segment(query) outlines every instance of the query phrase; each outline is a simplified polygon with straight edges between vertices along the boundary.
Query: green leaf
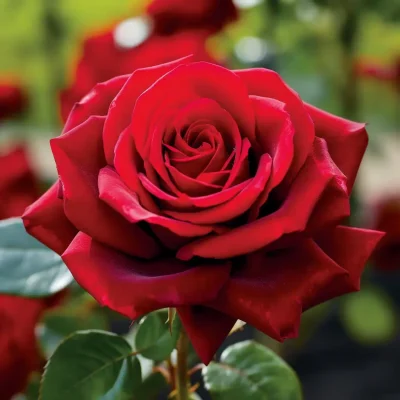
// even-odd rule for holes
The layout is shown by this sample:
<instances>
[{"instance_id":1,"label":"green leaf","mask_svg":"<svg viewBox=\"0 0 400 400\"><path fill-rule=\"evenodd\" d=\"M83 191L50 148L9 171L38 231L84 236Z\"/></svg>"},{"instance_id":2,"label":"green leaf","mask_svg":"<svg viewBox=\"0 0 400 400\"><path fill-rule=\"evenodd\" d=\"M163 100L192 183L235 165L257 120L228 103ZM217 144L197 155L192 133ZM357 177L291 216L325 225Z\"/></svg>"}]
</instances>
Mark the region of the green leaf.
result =
<instances>
[{"instance_id":1,"label":"green leaf","mask_svg":"<svg viewBox=\"0 0 400 400\"><path fill-rule=\"evenodd\" d=\"M62 290L73 281L73 277L59 256L26 233L21 218L14 218L0 221L0 293L24 296L29 297L43 297L52 295Z\"/></svg>"},{"instance_id":2,"label":"green leaf","mask_svg":"<svg viewBox=\"0 0 400 400\"><path fill-rule=\"evenodd\" d=\"M203 369L203 375L206 389L212 394L212 398L216 400L302 400L300 383L294 371L277 355L269 349L253 341L244 341L233 345L229 347L223 352L219 363L213 362L207 367Z\"/></svg>"},{"instance_id":3,"label":"green leaf","mask_svg":"<svg viewBox=\"0 0 400 400\"><path fill-rule=\"evenodd\" d=\"M132 356L132 349L128 342L120 336L103 331L93 331L77 332L62 342L48 362L42 380L40 395L40 400L69 400L74 399L97 400L131 400L133 395L141 383L141 373L140 364L136 357Z\"/></svg>"},{"instance_id":4,"label":"green leaf","mask_svg":"<svg viewBox=\"0 0 400 400\"><path fill-rule=\"evenodd\" d=\"M166 323L166 313L163 311L150 313L140 321L134 340L136 351L146 358L156 361L163 361L169 356L175 347L179 336L180 328L180 320L176 317L173 322L172 333L170 332Z\"/></svg>"},{"instance_id":5,"label":"green leaf","mask_svg":"<svg viewBox=\"0 0 400 400\"><path fill-rule=\"evenodd\" d=\"M345 328L349 336L358 342L364 345L377 345L386 343L394 339L398 331L398 324L395 305L389 296L384 291L372 286L364 287L362 291L345 297L341 304L341 318Z\"/></svg>"},{"instance_id":6,"label":"green leaf","mask_svg":"<svg viewBox=\"0 0 400 400\"><path fill-rule=\"evenodd\" d=\"M154 400L158 398L161 392L163 392L168 386L167 382L161 373L157 372L150 375L145 379L144 379L142 383L138 389L134 397L134 400Z\"/></svg>"}]
</instances>

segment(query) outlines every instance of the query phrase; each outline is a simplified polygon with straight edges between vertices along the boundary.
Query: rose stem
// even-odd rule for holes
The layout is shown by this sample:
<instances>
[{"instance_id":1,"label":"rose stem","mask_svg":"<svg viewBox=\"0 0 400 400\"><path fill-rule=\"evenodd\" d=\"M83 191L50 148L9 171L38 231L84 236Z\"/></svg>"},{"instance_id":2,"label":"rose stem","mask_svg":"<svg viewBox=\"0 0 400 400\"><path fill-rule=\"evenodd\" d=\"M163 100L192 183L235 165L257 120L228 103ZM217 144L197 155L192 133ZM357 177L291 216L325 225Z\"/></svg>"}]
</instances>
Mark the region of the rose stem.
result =
<instances>
[{"instance_id":1,"label":"rose stem","mask_svg":"<svg viewBox=\"0 0 400 400\"><path fill-rule=\"evenodd\" d=\"M187 360L188 356L189 340L186 333L182 328L180 335L177 345L177 357L176 380L177 400L189 400L189 378Z\"/></svg>"}]
</instances>

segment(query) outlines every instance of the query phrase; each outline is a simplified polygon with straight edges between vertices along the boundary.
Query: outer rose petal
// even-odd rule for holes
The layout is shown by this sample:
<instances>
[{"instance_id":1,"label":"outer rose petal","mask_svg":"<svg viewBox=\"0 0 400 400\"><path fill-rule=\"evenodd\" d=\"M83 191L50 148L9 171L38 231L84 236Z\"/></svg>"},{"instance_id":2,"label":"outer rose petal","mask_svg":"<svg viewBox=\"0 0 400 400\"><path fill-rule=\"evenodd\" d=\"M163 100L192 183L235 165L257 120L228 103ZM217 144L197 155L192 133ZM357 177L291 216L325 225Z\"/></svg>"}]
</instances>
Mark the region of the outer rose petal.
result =
<instances>
[{"instance_id":1,"label":"outer rose petal","mask_svg":"<svg viewBox=\"0 0 400 400\"><path fill-rule=\"evenodd\" d=\"M102 304L133 319L150 312L162 308L200 304L215 298L219 290L229 278L230 268L230 263L206 264L192 267L173 258L147 261L127 256L95 241L83 233L79 233L62 256L64 261L77 281L81 285Z\"/></svg>"},{"instance_id":2,"label":"outer rose petal","mask_svg":"<svg viewBox=\"0 0 400 400\"><path fill-rule=\"evenodd\" d=\"M315 124L316 135L326 140L329 150L330 155L335 163L347 178L347 183L349 194L351 192L360 164L368 143L368 136L365 128L365 124L355 122L341 118L319 109L306 103L306 107Z\"/></svg>"},{"instance_id":3,"label":"outer rose petal","mask_svg":"<svg viewBox=\"0 0 400 400\"><path fill-rule=\"evenodd\" d=\"M74 106L65 123L63 133L65 133L76 127L92 116L106 116L111 102L121 89L129 77L129 75L122 75L103 83L99 83Z\"/></svg>"},{"instance_id":4,"label":"outer rose petal","mask_svg":"<svg viewBox=\"0 0 400 400\"><path fill-rule=\"evenodd\" d=\"M90 117L84 123L60 137L51 140L52 149L64 190L64 209L67 217L77 229L86 233L100 242L108 244L131 255L147 258L155 256L159 250L159 245L137 225L132 225L98 198L98 174L101 168L105 166L105 162L102 143L102 131L105 117Z\"/></svg>"},{"instance_id":5,"label":"outer rose petal","mask_svg":"<svg viewBox=\"0 0 400 400\"><path fill-rule=\"evenodd\" d=\"M59 181L57 181L47 192L34 203L27 208L22 218L27 232L57 253L62 254L76 235L78 231L65 216L62 199L58 199Z\"/></svg>"},{"instance_id":6,"label":"outer rose petal","mask_svg":"<svg viewBox=\"0 0 400 400\"><path fill-rule=\"evenodd\" d=\"M331 159L326 142L322 139L316 137L316 141L320 143L321 151L327 161L328 161L327 166L331 172L332 178L328 186L315 207L307 225L307 231L317 231L322 229L326 229L327 225L333 226L337 225L350 215L350 206L349 195L347 187L347 179Z\"/></svg>"},{"instance_id":7,"label":"outer rose petal","mask_svg":"<svg viewBox=\"0 0 400 400\"><path fill-rule=\"evenodd\" d=\"M204 364L208 365L216 352L229 333L237 320L214 309L202 306L187 306L185 307L180 307L177 309L179 316L195 350Z\"/></svg>"},{"instance_id":8,"label":"outer rose petal","mask_svg":"<svg viewBox=\"0 0 400 400\"><path fill-rule=\"evenodd\" d=\"M263 250L249 255L245 266L232 276L228 284L224 286L218 298L209 305L236 318L247 322L273 338L280 341L297 335L300 319L304 304L310 304L310 298L316 293L321 293L330 283L335 282L340 278L348 276L348 272L339 266L330 258L310 239L304 239L297 242L295 247L273 252Z\"/></svg>"},{"instance_id":9,"label":"outer rose petal","mask_svg":"<svg viewBox=\"0 0 400 400\"><path fill-rule=\"evenodd\" d=\"M312 149L315 134L313 122L298 94L287 85L276 72L265 69L251 69L247 70L237 70L235 72L247 86L249 94L259 96L272 98L283 102L286 106L286 110L290 115L296 133L294 136L294 157L292 165L286 180L289 181L294 178L306 160Z\"/></svg>"},{"instance_id":10,"label":"outer rose petal","mask_svg":"<svg viewBox=\"0 0 400 400\"><path fill-rule=\"evenodd\" d=\"M291 186L282 205L276 212L217 236L210 236L190 243L179 250L177 257L184 260L188 260L195 256L221 259L251 253L277 240L285 234L304 231L308 223L310 216L322 194L333 179L337 179L336 171L332 166L332 161L326 157L321 140L316 140L312 153Z\"/></svg>"},{"instance_id":11,"label":"outer rose petal","mask_svg":"<svg viewBox=\"0 0 400 400\"><path fill-rule=\"evenodd\" d=\"M212 232L213 228L209 226L196 225L185 222L172 219L162 215L155 214L143 208L140 203L136 194L128 189L118 175L111 167L106 167L101 170L99 176L99 184L100 198L130 222L135 223L142 221L157 225L163 226L176 234L185 237L202 236Z\"/></svg>"},{"instance_id":12,"label":"outer rose petal","mask_svg":"<svg viewBox=\"0 0 400 400\"><path fill-rule=\"evenodd\" d=\"M360 290L360 278L366 262L377 245L384 235L383 232L355 228L343 226L338 226L333 229L329 230L324 233L319 233L316 241L321 248L336 262L348 271L348 275L342 277L336 282L332 282L332 285L328 286L322 292L314 292L305 305L305 309L337 296Z\"/></svg>"},{"instance_id":13,"label":"outer rose petal","mask_svg":"<svg viewBox=\"0 0 400 400\"><path fill-rule=\"evenodd\" d=\"M113 165L114 161L114 150L119 137L123 130L128 126L132 116L132 111L139 96L160 78L167 73L171 71L178 66L189 63L193 57L189 56L171 62L142 69L138 69L132 73L127 80L122 90L116 95L115 99L111 102L104 128L103 141L106 158L108 165Z\"/></svg>"}]
</instances>

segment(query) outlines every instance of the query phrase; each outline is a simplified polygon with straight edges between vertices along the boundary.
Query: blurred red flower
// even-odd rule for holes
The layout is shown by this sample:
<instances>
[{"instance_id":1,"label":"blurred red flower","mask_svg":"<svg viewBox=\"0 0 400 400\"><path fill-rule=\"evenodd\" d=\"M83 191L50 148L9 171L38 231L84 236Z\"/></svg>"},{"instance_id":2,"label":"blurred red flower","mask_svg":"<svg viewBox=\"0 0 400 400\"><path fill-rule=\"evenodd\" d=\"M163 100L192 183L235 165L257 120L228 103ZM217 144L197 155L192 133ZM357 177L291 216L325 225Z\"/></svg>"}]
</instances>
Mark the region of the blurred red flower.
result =
<instances>
[{"instance_id":1,"label":"blurred red flower","mask_svg":"<svg viewBox=\"0 0 400 400\"><path fill-rule=\"evenodd\" d=\"M83 53L73 77L73 84L61 93L61 115L64 123L74 104L83 98L96 84L110 79L116 76L132 73L136 69L148 67L193 54L196 60L201 61L216 62L207 51L205 45L207 32L194 30L182 32L169 36L157 35L153 34L136 47L130 48L119 47L115 39L115 30L111 29L98 35L87 38L83 46Z\"/></svg>"},{"instance_id":2,"label":"blurred red flower","mask_svg":"<svg viewBox=\"0 0 400 400\"><path fill-rule=\"evenodd\" d=\"M355 67L355 71L358 76L375 79L381 81L391 83L396 90L400 91L400 56L398 56L391 65L385 66L375 62L365 60L361 60L356 63Z\"/></svg>"},{"instance_id":3,"label":"blurred red flower","mask_svg":"<svg viewBox=\"0 0 400 400\"><path fill-rule=\"evenodd\" d=\"M203 0L199 1L177 0L154 0L147 6L147 12L154 20L156 32L162 34L168 34L183 30L188 30L196 28L200 29L204 29L210 34L214 33L220 30L227 24L238 18L238 11L232 0Z\"/></svg>"},{"instance_id":4,"label":"blurred red flower","mask_svg":"<svg viewBox=\"0 0 400 400\"><path fill-rule=\"evenodd\" d=\"M22 112L27 104L27 99L25 94L21 87L17 86L4 82L0 82L0 121L7 118L10 118Z\"/></svg>"},{"instance_id":5,"label":"blurred red flower","mask_svg":"<svg viewBox=\"0 0 400 400\"><path fill-rule=\"evenodd\" d=\"M381 240L373 254L372 260L377 268L381 270L396 270L400 269L400 196L389 196L378 203L374 210L374 219L373 228L382 231L386 233L385 237Z\"/></svg>"},{"instance_id":6,"label":"blurred red flower","mask_svg":"<svg viewBox=\"0 0 400 400\"><path fill-rule=\"evenodd\" d=\"M35 327L45 311L59 303L64 293L61 293L46 299L33 299L4 295L0 295L0 355L0 400L9 400L15 395L24 391L28 382L30 374L35 371L40 371L44 364L44 360L39 351L35 334Z\"/></svg>"},{"instance_id":7,"label":"blurred red flower","mask_svg":"<svg viewBox=\"0 0 400 400\"><path fill-rule=\"evenodd\" d=\"M276 72L264 69L233 71L210 63L194 62L188 57L171 63L136 71L132 74L118 77L96 86L71 112L62 135L50 141L60 180L27 210L23 218L28 232L59 253L78 282L101 303L132 319L161 308L176 307L195 348L204 362L208 363L237 320L242 320L280 341L297 335L302 312L328 299L359 289L361 275L366 261L382 236L381 232L359 229L340 225L350 214L349 198L368 140L365 125L340 118L304 103Z\"/></svg>"},{"instance_id":8,"label":"blurred red flower","mask_svg":"<svg viewBox=\"0 0 400 400\"><path fill-rule=\"evenodd\" d=\"M23 146L19 146L0 155L0 219L4 219L10 217L21 216L27 206L34 202L39 196L38 184L28 158L26 150Z\"/></svg>"},{"instance_id":9,"label":"blurred red flower","mask_svg":"<svg viewBox=\"0 0 400 400\"><path fill-rule=\"evenodd\" d=\"M40 370L43 360L38 350L35 335L35 327L45 310L58 304L63 294L59 294L46 299L30 299L0 294L0 400L8 400L18 393L24 391L30 375L33 371ZM38 183L32 170L24 146L19 146L4 154L0 154L0 219L21 216L27 206L36 200L39 195Z\"/></svg>"}]
</instances>

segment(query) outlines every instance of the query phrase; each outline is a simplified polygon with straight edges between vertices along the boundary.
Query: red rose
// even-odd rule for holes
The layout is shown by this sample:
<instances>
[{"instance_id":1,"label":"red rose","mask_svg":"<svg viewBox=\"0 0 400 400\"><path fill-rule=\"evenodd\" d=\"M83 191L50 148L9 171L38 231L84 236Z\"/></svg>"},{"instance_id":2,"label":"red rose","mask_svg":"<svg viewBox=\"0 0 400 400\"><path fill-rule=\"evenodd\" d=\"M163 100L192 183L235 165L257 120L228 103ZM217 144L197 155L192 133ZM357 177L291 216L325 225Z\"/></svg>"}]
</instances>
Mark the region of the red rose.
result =
<instances>
[{"instance_id":1,"label":"red rose","mask_svg":"<svg viewBox=\"0 0 400 400\"><path fill-rule=\"evenodd\" d=\"M82 59L79 61L72 86L61 92L61 112L64 123L65 122L73 106L77 102L91 90L95 84L108 80L117 76L130 73L139 68L143 68L171 61L189 54L194 54L197 61L214 61L205 48L206 37L205 32L198 31L182 32L168 37L153 35L136 47L127 49L117 46L114 36L114 29L89 38L84 43Z\"/></svg>"},{"instance_id":2,"label":"red rose","mask_svg":"<svg viewBox=\"0 0 400 400\"><path fill-rule=\"evenodd\" d=\"M380 201L376 206L374 212L374 228L387 233L379 244L373 254L372 260L377 268L384 270L396 270L400 269L400 196L391 196Z\"/></svg>"},{"instance_id":3,"label":"red rose","mask_svg":"<svg viewBox=\"0 0 400 400\"><path fill-rule=\"evenodd\" d=\"M237 319L245 321L279 341L297 335L301 312L325 300L357 289L364 264L381 237L382 233L337 225L349 215L349 196L368 140L364 125L339 118L303 103L275 72L262 69L233 71L205 62L193 63L187 58L172 63L141 70L100 84L73 109L61 136L51 141L60 179L49 192L27 210L24 219L27 231L60 254L78 282L101 303L133 319L159 308L176 307L195 348L204 362L208 362Z\"/></svg>"},{"instance_id":4,"label":"red rose","mask_svg":"<svg viewBox=\"0 0 400 400\"><path fill-rule=\"evenodd\" d=\"M0 82L0 121L6 118L12 117L22 112L26 106L27 101L25 94L20 87Z\"/></svg>"},{"instance_id":5,"label":"red rose","mask_svg":"<svg viewBox=\"0 0 400 400\"><path fill-rule=\"evenodd\" d=\"M34 202L39 197L38 184L30 165L25 149L20 146L4 154L0 154L0 215L0 219L12 217L21 216L27 206Z\"/></svg>"},{"instance_id":6,"label":"red rose","mask_svg":"<svg viewBox=\"0 0 400 400\"><path fill-rule=\"evenodd\" d=\"M31 373L39 370L44 365L44 361L38 349L35 333L35 329L36 325L40 320L45 310L59 302L60 296L53 296L48 299L31 299L19 297L0 295L0 318L1 322L0 329L0 400L10 400L14 395L24 392Z\"/></svg>"},{"instance_id":7,"label":"red rose","mask_svg":"<svg viewBox=\"0 0 400 400\"><path fill-rule=\"evenodd\" d=\"M394 89L398 90L400 93L400 56L393 61L392 65L386 66L381 65L373 62L364 60L358 61L355 65L355 73L360 76L374 79L385 82L391 83Z\"/></svg>"},{"instance_id":8,"label":"red rose","mask_svg":"<svg viewBox=\"0 0 400 400\"><path fill-rule=\"evenodd\" d=\"M196 28L208 30L209 35L220 30L227 24L238 18L238 11L232 0L206 0L198 1L176 0L154 0L147 6L147 12L154 20L156 32L163 34L168 34L183 30L190 30Z\"/></svg>"},{"instance_id":9,"label":"red rose","mask_svg":"<svg viewBox=\"0 0 400 400\"><path fill-rule=\"evenodd\" d=\"M35 326L40 319L43 311L59 302L60 294L47 299L30 299L4 295L0 295L0 400L9 400L14 395L24 390L31 372L39 369L43 362L37 348L35 336ZM7 153L0 156L0 219L19 216L24 212L25 208L36 200L39 195L37 188L37 183L31 168L24 148L20 146Z\"/></svg>"}]
</instances>

